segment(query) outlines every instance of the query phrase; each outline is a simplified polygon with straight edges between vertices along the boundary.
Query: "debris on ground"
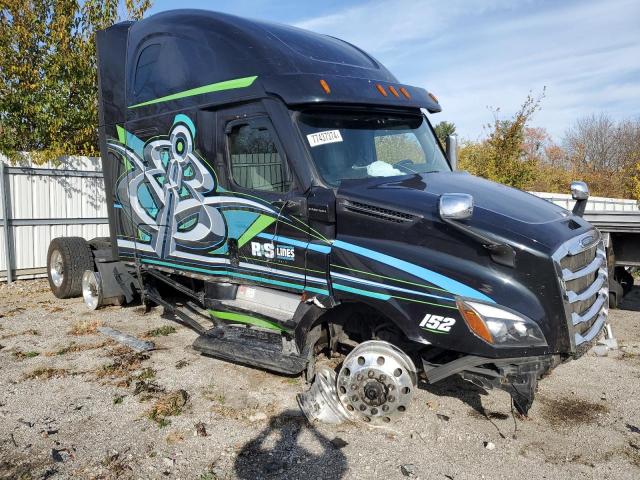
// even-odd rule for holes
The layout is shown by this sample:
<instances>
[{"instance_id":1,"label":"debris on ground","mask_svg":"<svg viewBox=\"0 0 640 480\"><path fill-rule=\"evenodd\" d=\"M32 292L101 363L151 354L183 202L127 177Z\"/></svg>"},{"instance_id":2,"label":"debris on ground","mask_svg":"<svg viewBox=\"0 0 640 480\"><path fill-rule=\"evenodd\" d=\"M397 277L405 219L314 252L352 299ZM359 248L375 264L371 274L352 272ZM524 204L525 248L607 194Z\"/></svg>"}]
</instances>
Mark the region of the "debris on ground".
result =
<instances>
[{"instance_id":1,"label":"debris on ground","mask_svg":"<svg viewBox=\"0 0 640 480\"><path fill-rule=\"evenodd\" d=\"M332 441L331 439L331 443L335 448L340 449L341 449L347 446L349 444L345 440L339 437L335 437Z\"/></svg>"},{"instance_id":2,"label":"debris on ground","mask_svg":"<svg viewBox=\"0 0 640 480\"><path fill-rule=\"evenodd\" d=\"M450 417L446 415L437 413L436 415L438 419L445 421L449 421L450 419Z\"/></svg>"},{"instance_id":3,"label":"debris on ground","mask_svg":"<svg viewBox=\"0 0 640 480\"><path fill-rule=\"evenodd\" d=\"M415 465L413 464L405 464L400 466L401 473L405 476L408 477L415 477Z\"/></svg>"},{"instance_id":4,"label":"debris on ground","mask_svg":"<svg viewBox=\"0 0 640 480\"><path fill-rule=\"evenodd\" d=\"M609 348L605 345L597 345L592 348L595 355L599 357L603 357L608 355L608 352Z\"/></svg>"},{"instance_id":5,"label":"debris on ground","mask_svg":"<svg viewBox=\"0 0 640 480\"><path fill-rule=\"evenodd\" d=\"M494 450L496 447L494 443L489 441L485 441L484 444L485 449L490 450Z\"/></svg>"},{"instance_id":6,"label":"debris on ground","mask_svg":"<svg viewBox=\"0 0 640 480\"><path fill-rule=\"evenodd\" d=\"M208 437L207 432L204 423L200 422L199 422L195 424L196 434L197 436L204 437Z\"/></svg>"},{"instance_id":7,"label":"debris on ground","mask_svg":"<svg viewBox=\"0 0 640 480\"><path fill-rule=\"evenodd\" d=\"M142 380L138 380L135 385L133 395L136 396L140 395L140 401L145 401L157 395L157 394L164 393L165 389L156 383L151 381Z\"/></svg>"},{"instance_id":8,"label":"debris on ground","mask_svg":"<svg viewBox=\"0 0 640 480\"><path fill-rule=\"evenodd\" d=\"M150 341L143 341L133 336L119 331L109 327L101 327L97 329L99 332L112 338L116 341L139 352L151 351L151 350L155 349L155 344Z\"/></svg>"},{"instance_id":9,"label":"debris on ground","mask_svg":"<svg viewBox=\"0 0 640 480\"><path fill-rule=\"evenodd\" d=\"M266 420L268 418L266 414L263 412L256 412L248 417L249 422L257 422Z\"/></svg>"}]
</instances>

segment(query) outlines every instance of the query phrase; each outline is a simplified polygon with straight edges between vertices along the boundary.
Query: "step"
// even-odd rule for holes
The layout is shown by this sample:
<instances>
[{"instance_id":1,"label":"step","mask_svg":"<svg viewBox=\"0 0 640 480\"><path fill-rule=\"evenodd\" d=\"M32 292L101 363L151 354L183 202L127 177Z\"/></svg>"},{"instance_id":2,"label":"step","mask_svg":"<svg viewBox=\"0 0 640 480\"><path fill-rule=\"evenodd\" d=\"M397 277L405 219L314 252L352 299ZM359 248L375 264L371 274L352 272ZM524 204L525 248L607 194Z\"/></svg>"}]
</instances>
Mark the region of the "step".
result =
<instances>
[{"instance_id":1,"label":"step","mask_svg":"<svg viewBox=\"0 0 640 480\"><path fill-rule=\"evenodd\" d=\"M242 327L218 327L207 331L196 339L193 344L194 349L204 354L224 360L261 368L284 374L298 374L306 368L306 359L296 354L288 354L283 352L282 334L274 333Z\"/></svg>"},{"instance_id":2,"label":"step","mask_svg":"<svg viewBox=\"0 0 640 480\"><path fill-rule=\"evenodd\" d=\"M300 303L300 294L294 294L261 287L243 285L238 288L235 300L218 300L219 303L231 309L253 312L280 322L288 322L293 318L294 314Z\"/></svg>"}]
</instances>

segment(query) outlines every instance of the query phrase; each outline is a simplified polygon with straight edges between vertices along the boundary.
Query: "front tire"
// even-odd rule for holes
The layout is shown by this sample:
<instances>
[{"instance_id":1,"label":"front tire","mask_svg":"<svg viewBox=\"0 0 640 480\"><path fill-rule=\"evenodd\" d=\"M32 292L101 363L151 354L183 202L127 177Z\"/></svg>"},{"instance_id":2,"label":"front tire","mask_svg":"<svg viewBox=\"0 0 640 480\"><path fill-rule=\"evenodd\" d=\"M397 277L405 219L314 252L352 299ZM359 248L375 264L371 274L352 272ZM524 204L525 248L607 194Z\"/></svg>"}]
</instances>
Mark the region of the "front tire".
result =
<instances>
[{"instance_id":1,"label":"front tire","mask_svg":"<svg viewBox=\"0 0 640 480\"><path fill-rule=\"evenodd\" d=\"M86 270L94 270L94 260L89 244L84 238L78 237L60 237L52 240L49 247L47 258L47 274L50 287L54 295L58 298L64 299L76 297L82 295L82 276Z\"/></svg>"}]
</instances>

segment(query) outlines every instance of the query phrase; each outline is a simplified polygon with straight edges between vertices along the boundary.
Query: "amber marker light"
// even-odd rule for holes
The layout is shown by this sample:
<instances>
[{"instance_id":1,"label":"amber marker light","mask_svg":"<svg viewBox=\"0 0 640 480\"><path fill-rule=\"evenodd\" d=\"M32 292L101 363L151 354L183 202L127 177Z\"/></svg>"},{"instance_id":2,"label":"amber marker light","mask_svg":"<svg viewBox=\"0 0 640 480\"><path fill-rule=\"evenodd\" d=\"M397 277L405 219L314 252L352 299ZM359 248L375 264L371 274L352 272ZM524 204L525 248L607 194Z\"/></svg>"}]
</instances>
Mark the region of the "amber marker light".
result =
<instances>
[{"instance_id":1,"label":"amber marker light","mask_svg":"<svg viewBox=\"0 0 640 480\"><path fill-rule=\"evenodd\" d=\"M323 79L321 79L320 82L320 84L322 88L326 94L330 94L331 92L331 90L327 82Z\"/></svg>"},{"instance_id":2,"label":"amber marker light","mask_svg":"<svg viewBox=\"0 0 640 480\"><path fill-rule=\"evenodd\" d=\"M400 92L408 99L412 98L411 97L410 93L408 91L405 87L400 87Z\"/></svg>"},{"instance_id":3,"label":"amber marker light","mask_svg":"<svg viewBox=\"0 0 640 480\"><path fill-rule=\"evenodd\" d=\"M487 342L493 345L494 340L492 335L487 326L477 312L458 299L457 305L460 312L467 325L473 333Z\"/></svg>"},{"instance_id":4,"label":"amber marker light","mask_svg":"<svg viewBox=\"0 0 640 480\"><path fill-rule=\"evenodd\" d=\"M388 88L391 93L396 97L399 97L399 93L397 91L393 86L389 86Z\"/></svg>"},{"instance_id":5,"label":"amber marker light","mask_svg":"<svg viewBox=\"0 0 640 480\"><path fill-rule=\"evenodd\" d=\"M437 98L433 93L429 92L428 93L429 96L434 102L439 103L438 99Z\"/></svg>"},{"instance_id":6,"label":"amber marker light","mask_svg":"<svg viewBox=\"0 0 640 480\"><path fill-rule=\"evenodd\" d=\"M388 94L382 85L378 84L376 84L376 88L380 93L381 94L385 97L389 96L388 95Z\"/></svg>"}]
</instances>

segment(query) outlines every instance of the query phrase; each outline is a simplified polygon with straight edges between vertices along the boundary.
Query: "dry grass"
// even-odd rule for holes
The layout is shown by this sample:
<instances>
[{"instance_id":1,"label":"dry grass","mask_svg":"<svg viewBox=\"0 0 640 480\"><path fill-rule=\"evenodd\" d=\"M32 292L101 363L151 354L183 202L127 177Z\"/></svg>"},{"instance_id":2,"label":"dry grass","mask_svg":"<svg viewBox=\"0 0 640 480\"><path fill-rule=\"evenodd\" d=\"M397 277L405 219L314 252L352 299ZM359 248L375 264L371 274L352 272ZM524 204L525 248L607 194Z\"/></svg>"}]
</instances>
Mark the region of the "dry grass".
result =
<instances>
[{"instance_id":1,"label":"dry grass","mask_svg":"<svg viewBox=\"0 0 640 480\"><path fill-rule=\"evenodd\" d=\"M122 378L118 385L129 386L138 376L133 375L133 372L141 368L142 362L151 358L147 354L136 352L126 347L117 347L111 353L115 358L113 362L99 368L95 373L98 379L110 377L111 378ZM149 368L145 368L139 376L146 378L153 378L156 372Z\"/></svg>"},{"instance_id":2,"label":"dry grass","mask_svg":"<svg viewBox=\"0 0 640 480\"><path fill-rule=\"evenodd\" d=\"M68 370L64 369L47 367L39 367L28 373L24 374L24 380L36 379L40 379L63 378L69 374Z\"/></svg>"},{"instance_id":3,"label":"dry grass","mask_svg":"<svg viewBox=\"0 0 640 480\"><path fill-rule=\"evenodd\" d=\"M40 355L40 353L35 351L29 351L25 352L21 351L16 351L12 353L14 354L13 355L16 359L20 360L28 358L32 358L36 357Z\"/></svg>"},{"instance_id":4,"label":"dry grass","mask_svg":"<svg viewBox=\"0 0 640 480\"><path fill-rule=\"evenodd\" d=\"M72 342L68 345L61 348L55 351L45 352L44 356L49 356L64 355L68 353L72 353L90 350L102 348L109 345L113 343L112 341L108 340L107 341L95 343L85 344L79 344Z\"/></svg>"},{"instance_id":5,"label":"dry grass","mask_svg":"<svg viewBox=\"0 0 640 480\"><path fill-rule=\"evenodd\" d=\"M11 309L10 309L3 312L0 312L0 318L9 317L20 313L26 310L24 307L16 307Z\"/></svg>"},{"instance_id":6,"label":"dry grass","mask_svg":"<svg viewBox=\"0 0 640 480\"><path fill-rule=\"evenodd\" d=\"M184 390L181 389L176 391L168 393L159 398L151 409L147 412L147 416L161 427L167 426L170 422L166 417L175 416L180 415L189 398L188 393Z\"/></svg>"},{"instance_id":7,"label":"dry grass","mask_svg":"<svg viewBox=\"0 0 640 480\"><path fill-rule=\"evenodd\" d=\"M101 322L97 321L91 321L88 320L84 321L79 321L74 323L71 328L68 332L68 334L73 335L86 335L95 334L99 326L101 326Z\"/></svg>"},{"instance_id":8,"label":"dry grass","mask_svg":"<svg viewBox=\"0 0 640 480\"><path fill-rule=\"evenodd\" d=\"M29 329L18 333L11 333L5 334L0 337L0 339L4 339L13 338L18 336L27 335L37 336L40 335L40 331L33 329Z\"/></svg>"},{"instance_id":9,"label":"dry grass","mask_svg":"<svg viewBox=\"0 0 640 480\"><path fill-rule=\"evenodd\" d=\"M143 338L150 338L162 336L167 336L171 334L176 333L176 328L172 326L164 326L150 330L143 334Z\"/></svg>"}]
</instances>

